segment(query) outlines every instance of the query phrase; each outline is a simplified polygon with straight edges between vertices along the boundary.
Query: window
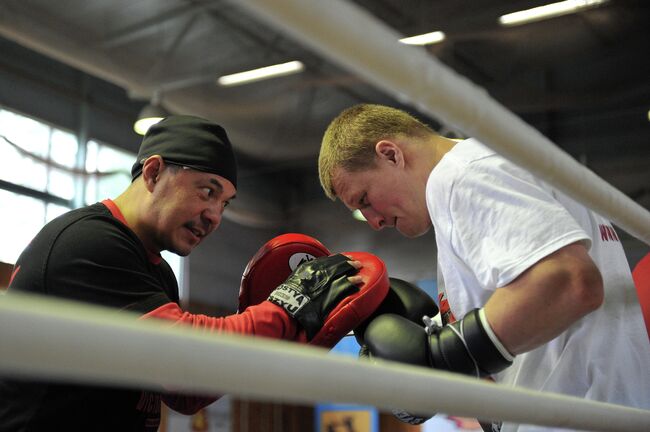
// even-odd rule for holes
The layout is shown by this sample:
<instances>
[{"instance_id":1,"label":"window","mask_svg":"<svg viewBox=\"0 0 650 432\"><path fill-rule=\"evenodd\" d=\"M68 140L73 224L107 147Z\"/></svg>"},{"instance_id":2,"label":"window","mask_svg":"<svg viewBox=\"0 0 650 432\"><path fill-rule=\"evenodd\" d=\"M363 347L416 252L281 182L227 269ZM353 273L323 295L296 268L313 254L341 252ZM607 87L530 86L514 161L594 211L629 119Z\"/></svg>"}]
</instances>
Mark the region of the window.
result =
<instances>
[{"instance_id":1,"label":"window","mask_svg":"<svg viewBox=\"0 0 650 432\"><path fill-rule=\"evenodd\" d=\"M75 207L75 203L91 204L104 199L117 197L131 182L130 169L137 155L93 140L80 147L76 134L0 107L0 261L11 264L15 263L19 255L45 223ZM164 252L164 257L170 264L179 282L179 287L183 290L183 268L186 259Z\"/></svg>"},{"instance_id":2,"label":"window","mask_svg":"<svg viewBox=\"0 0 650 432\"><path fill-rule=\"evenodd\" d=\"M26 117L21 116L5 110L0 110L0 134L9 141L4 140L0 149L0 160L2 164L0 171L0 179L17 184L39 191L45 191L47 184L47 173L45 165L36 161L26 155L26 151L40 158L46 158L49 144L49 127Z\"/></svg>"},{"instance_id":3,"label":"window","mask_svg":"<svg viewBox=\"0 0 650 432\"><path fill-rule=\"evenodd\" d=\"M107 198L114 198L118 195L128 186L131 181L130 169L136 158L135 154L121 150L92 140L87 143L85 169L85 171L96 174L88 176L85 186L85 202L89 204Z\"/></svg>"},{"instance_id":4,"label":"window","mask_svg":"<svg viewBox=\"0 0 650 432\"><path fill-rule=\"evenodd\" d=\"M15 263L21 251L25 248L46 222L69 210L69 208L54 204L50 204L38 199L0 189L0 200L2 211L0 211L0 255L0 261L11 264Z\"/></svg>"},{"instance_id":5,"label":"window","mask_svg":"<svg viewBox=\"0 0 650 432\"><path fill-rule=\"evenodd\" d=\"M46 222L70 209L75 193L74 183L75 179L74 169L78 150L77 140L74 134L48 125L28 117L0 108L0 177L3 187L0 192L0 260L9 263L14 263L22 250Z\"/></svg>"}]
</instances>

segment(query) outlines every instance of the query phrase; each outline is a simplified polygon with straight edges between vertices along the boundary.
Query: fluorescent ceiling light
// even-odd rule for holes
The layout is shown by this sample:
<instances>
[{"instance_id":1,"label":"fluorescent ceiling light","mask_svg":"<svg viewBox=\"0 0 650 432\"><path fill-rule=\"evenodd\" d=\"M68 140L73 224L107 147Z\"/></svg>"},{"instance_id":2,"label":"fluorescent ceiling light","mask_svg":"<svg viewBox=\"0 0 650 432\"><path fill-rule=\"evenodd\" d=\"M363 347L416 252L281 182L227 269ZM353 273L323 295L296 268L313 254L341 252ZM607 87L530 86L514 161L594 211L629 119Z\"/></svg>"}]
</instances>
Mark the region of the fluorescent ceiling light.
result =
<instances>
[{"instance_id":1,"label":"fluorescent ceiling light","mask_svg":"<svg viewBox=\"0 0 650 432\"><path fill-rule=\"evenodd\" d=\"M500 25L509 26L518 25L564 15L574 13L580 10L600 5L605 3L609 0L567 0L512 13L501 16L499 19Z\"/></svg>"},{"instance_id":2,"label":"fluorescent ceiling light","mask_svg":"<svg viewBox=\"0 0 650 432\"><path fill-rule=\"evenodd\" d=\"M160 121L170 114L160 105L153 103L149 103L143 107L139 114L137 119L134 124L134 131L140 135L145 135L149 128Z\"/></svg>"},{"instance_id":3,"label":"fluorescent ceiling light","mask_svg":"<svg viewBox=\"0 0 650 432\"><path fill-rule=\"evenodd\" d=\"M412 45L424 45L436 43L443 41L445 38L445 34L441 31L436 31L428 33L414 36L400 39L399 41L402 43Z\"/></svg>"},{"instance_id":4,"label":"fluorescent ceiling light","mask_svg":"<svg viewBox=\"0 0 650 432\"><path fill-rule=\"evenodd\" d=\"M149 128L163 119L163 117L151 117L137 120L134 124L134 130L137 134L141 135L145 135Z\"/></svg>"},{"instance_id":5,"label":"fluorescent ceiling light","mask_svg":"<svg viewBox=\"0 0 650 432\"><path fill-rule=\"evenodd\" d=\"M299 61L293 61L289 62L256 69L219 77L217 83L223 86L231 86L256 81L268 78L282 76L300 72L305 69L303 63Z\"/></svg>"}]
</instances>

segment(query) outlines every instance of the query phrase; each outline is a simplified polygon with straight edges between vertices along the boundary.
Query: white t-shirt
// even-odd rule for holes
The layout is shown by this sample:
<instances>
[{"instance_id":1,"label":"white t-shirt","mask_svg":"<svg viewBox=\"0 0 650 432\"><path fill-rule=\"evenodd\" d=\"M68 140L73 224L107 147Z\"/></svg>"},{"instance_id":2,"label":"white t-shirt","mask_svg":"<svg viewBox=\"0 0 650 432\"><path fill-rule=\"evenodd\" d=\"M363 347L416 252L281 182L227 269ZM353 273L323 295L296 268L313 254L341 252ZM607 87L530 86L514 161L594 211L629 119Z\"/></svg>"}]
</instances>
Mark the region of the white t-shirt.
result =
<instances>
[{"instance_id":1,"label":"white t-shirt","mask_svg":"<svg viewBox=\"0 0 650 432\"><path fill-rule=\"evenodd\" d=\"M570 243L581 241L589 248L589 254L601 271L604 281L605 298L602 307L581 319L549 343L516 357L512 366L494 377L498 382L542 391L559 393L646 409L650 409L650 347L629 266L619 239L610 222L515 165L474 139L468 139L457 144L443 158L430 174L426 189L428 208L436 235L439 271L443 276L447 299L454 316L461 318L472 309L483 306L496 288L506 285L542 258ZM521 425L504 424L502 431L534 431L551 429Z\"/></svg>"}]
</instances>

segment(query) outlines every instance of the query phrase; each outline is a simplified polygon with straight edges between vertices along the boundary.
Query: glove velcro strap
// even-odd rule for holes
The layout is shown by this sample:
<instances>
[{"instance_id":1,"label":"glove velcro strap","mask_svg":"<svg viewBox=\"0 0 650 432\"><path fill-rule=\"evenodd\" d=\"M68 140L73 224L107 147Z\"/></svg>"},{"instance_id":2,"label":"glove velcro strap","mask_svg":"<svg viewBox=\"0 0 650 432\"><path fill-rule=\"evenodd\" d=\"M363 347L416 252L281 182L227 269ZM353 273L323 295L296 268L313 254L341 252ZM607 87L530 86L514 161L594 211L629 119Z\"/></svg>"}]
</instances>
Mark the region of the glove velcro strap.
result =
<instances>
[{"instance_id":1,"label":"glove velcro strap","mask_svg":"<svg viewBox=\"0 0 650 432\"><path fill-rule=\"evenodd\" d=\"M513 357L511 355L505 356L493 341L480 318L479 309L473 309L461 320L446 326L430 334L431 341L430 346L431 360L434 367L479 377L489 375L500 372L512 364Z\"/></svg>"},{"instance_id":2,"label":"glove velcro strap","mask_svg":"<svg viewBox=\"0 0 650 432\"><path fill-rule=\"evenodd\" d=\"M469 375L479 376L479 371L476 362L472 356L470 351L465 343L462 333L454 326L450 324L441 328L439 331L430 336L430 350L432 358L432 363L435 368L443 369Z\"/></svg>"},{"instance_id":3,"label":"glove velcro strap","mask_svg":"<svg viewBox=\"0 0 650 432\"><path fill-rule=\"evenodd\" d=\"M462 321L462 325L465 342L482 375L489 375L500 372L511 365L513 359L511 355L507 359L493 341L480 318L480 314L479 309L474 309L468 313Z\"/></svg>"},{"instance_id":4,"label":"glove velcro strap","mask_svg":"<svg viewBox=\"0 0 650 432\"><path fill-rule=\"evenodd\" d=\"M297 313L305 307L310 301L309 297L302 292L302 290L295 286L288 283L282 283L269 295L268 300L284 308L291 317L295 318Z\"/></svg>"},{"instance_id":5,"label":"glove velcro strap","mask_svg":"<svg viewBox=\"0 0 650 432\"><path fill-rule=\"evenodd\" d=\"M495 346L506 360L512 362L514 359L514 355L511 354L505 347L493 331L485 315L485 309L481 308L478 314L483 328L486 332Z\"/></svg>"}]
</instances>

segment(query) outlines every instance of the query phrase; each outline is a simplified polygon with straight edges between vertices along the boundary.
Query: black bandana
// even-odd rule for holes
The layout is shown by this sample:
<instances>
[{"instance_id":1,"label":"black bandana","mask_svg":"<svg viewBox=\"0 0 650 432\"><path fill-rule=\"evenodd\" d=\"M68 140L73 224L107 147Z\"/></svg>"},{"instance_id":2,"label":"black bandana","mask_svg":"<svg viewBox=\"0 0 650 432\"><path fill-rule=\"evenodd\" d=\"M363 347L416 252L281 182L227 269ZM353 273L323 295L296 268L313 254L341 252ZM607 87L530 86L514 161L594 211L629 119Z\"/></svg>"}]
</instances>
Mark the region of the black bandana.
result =
<instances>
[{"instance_id":1,"label":"black bandana","mask_svg":"<svg viewBox=\"0 0 650 432\"><path fill-rule=\"evenodd\" d=\"M216 174L228 180L236 187L237 183L237 168L235 156L230 142L224 129L216 123L195 116L176 115L167 117L150 128L144 137L135 163L131 171L133 180L142 173L142 163L151 155L159 155L165 160L175 164L189 167L198 170Z\"/></svg>"}]
</instances>

